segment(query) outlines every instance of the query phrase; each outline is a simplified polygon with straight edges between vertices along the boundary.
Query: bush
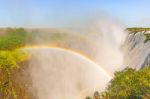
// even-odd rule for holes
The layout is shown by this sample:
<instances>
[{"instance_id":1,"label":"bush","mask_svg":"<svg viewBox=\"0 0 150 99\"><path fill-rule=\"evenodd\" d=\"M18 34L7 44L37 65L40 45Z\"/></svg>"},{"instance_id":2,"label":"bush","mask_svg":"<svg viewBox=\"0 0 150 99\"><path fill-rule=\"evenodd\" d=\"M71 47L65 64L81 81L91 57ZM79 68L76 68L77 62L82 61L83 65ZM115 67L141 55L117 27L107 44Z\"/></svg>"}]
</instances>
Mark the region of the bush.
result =
<instances>
[{"instance_id":1,"label":"bush","mask_svg":"<svg viewBox=\"0 0 150 99\"><path fill-rule=\"evenodd\" d=\"M25 45L26 41L26 31L24 29L20 28L14 29L9 28L6 30L6 34L0 37L0 50L11 50L17 48L18 48Z\"/></svg>"},{"instance_id":2,"label":"bush","mask_svg":"<svg viewBox=\"0 0 150 99\"><path fill-rule=\"evenodd\" d=\"M20 91L22 86L19 85L21 85L14 76L13 73L19 69L21 65L27 58L27 54L18 49L16 48L18 48L25 45L26 41L26 31L24 29L20 28L13 29L9 28L5 30L7 31L6 32L5 35L1 35L0 40L0 98L5 99L20 99L17 97L21 96L21 91Z\"/></svg>"},{"instance_id":3,"label":"bush","mask_svg":"<svg viewBox=\"0 0 150 99\"><path fill-rule=\"evenodd\" d=\"M145 34L145 39L146 37L145 42L145 43L149 41L150 39L150 34Z\"/></svg>"},{"instance_id":4,"label":"bush","mask_svg":"<svg viewBox=\"0 0 150 99\"><path fill-rule=\"evenodd\" d=\"M13 50L15 51L0 51L0 93L2 94L0 94L3 98L8 99L17 97L16 90L16 88L19 86L16 86L15 82L14 84L15 79L13 78L12 77L12 72L17 69L19 69L19 64L23 62L27 59L27 55L25 53L18 50Z\"/></svg>"},{"instance_id":5,"label":"bush","mask_svg":"<svg viewBox=\"0 0 150 99\"><path fill-rule=\"evenodd\" d=\"M99 94L99 96L91 98L94 99L144 99L142 98L146 99L150 99L150 67L147 66L142 69L138 71L135 70L130 68L127 68L122 71L117 72L114 74L115 76L110 82L109 86L108 86L106 91Z\"/></svg>"}]
</instances>

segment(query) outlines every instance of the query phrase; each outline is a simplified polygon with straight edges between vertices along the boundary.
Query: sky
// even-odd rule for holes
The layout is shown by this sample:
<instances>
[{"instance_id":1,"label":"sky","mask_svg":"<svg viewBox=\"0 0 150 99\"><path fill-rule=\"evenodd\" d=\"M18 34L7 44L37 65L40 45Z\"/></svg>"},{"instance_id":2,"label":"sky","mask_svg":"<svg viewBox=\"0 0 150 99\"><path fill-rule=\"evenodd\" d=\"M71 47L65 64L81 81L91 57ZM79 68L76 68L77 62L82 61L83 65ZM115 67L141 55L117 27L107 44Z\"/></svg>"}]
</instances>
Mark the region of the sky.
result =
<instances>
[{"instance_id":1,"label":"sky","mask_svg":"<svg viewBox=\"0 0 150 99\"><path fill-rule=\"evenodd\" d=\"M81 17L85 17L91 14L91 15L95 13L100 13L100 14L104 13L118 20L124 24L129 27L136 27L134 26L143 27L150 27L150 0L0 0L0 27L62 27L66 25L70 22L75 20Z\"/></svg>"}]
</instances>

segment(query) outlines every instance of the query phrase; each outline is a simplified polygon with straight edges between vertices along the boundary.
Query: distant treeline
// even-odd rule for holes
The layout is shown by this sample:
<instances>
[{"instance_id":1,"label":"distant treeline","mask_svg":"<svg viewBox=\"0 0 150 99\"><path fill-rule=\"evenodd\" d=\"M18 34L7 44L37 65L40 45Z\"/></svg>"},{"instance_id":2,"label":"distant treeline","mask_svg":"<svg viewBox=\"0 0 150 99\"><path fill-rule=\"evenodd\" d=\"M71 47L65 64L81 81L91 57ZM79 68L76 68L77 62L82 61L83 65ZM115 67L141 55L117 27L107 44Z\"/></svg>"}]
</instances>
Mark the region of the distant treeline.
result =
<instances>
[{"instance_id":1,"label":"distant treeline","mask_svg":"<svg viewBox=\"0 0 150 99\"><path fill-rule=\"evenodd\" d=\"M25 45L26 41L27 33L25 30L26 29L20 28L6 28L4 32L6 32L4 34L6 35L0 35L0 50L12 50L20 47Z\"/></svg>"},{"instance_id":2,"label":"distant treeline","mask_svg":"<svg viewBox=\"0 0 150 99\"><path fill-rule=\"evenodd\" d=\"M150 31L150 28L137 27L133 27L131 28L127 28L128 31L132 33L140 32L145 31L143 32Z\"/></svg>"}]
</instances>

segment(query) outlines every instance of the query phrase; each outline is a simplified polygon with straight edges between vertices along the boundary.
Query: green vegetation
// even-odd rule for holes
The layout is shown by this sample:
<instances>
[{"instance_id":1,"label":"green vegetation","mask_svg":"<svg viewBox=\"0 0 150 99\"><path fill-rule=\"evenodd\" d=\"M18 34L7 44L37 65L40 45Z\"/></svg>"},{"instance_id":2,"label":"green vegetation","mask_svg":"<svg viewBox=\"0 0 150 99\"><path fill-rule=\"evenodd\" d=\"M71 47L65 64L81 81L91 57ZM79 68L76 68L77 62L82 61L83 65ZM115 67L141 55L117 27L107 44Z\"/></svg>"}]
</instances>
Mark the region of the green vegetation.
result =
<instances>
[{"instance_id":1,"label":"green vegetation","mask_svg":"<svg viewBox=\"0 0 150 99\"><path fill-rule=\"evenodd\" d=\"M27 60L27 54L18 49L16 49L25 44L26 34L25 30L21 28L15 29L7 28L5 34L3 35L1 35L0 40L0 98L3 99L22 99L24 96L21 97L21 93L20 93L22 89L20 85L21 85L19 81L15 78L16 71L20 69L21 68L21 64Z\"/></svg>"},{"instance_id":2,"label":"green vegetation","mask_svg":"<svg viewBox=\"0 0 150 99\"><path fill-rule=\"evenodd\" d=\"M145 41L146 42L150 41L150 34L144 34L146 38Z\"/></svg>"},{"instance_id":3,"label":"green vegetation","mask_svg":"<svg viewBox=\"0 0 150 99\"><path fill-rule=\"evenodd\" d=\"M131 28L127 28L127 30L131 33L133 33L145 31L146 33L146 31L150 31L150 28L144 28L138 27L135 27Z\"/></svg>"},{"instance_id":4,"label":"green vegetation","mask_svg":"<svg viewBox=\"0 0 150 99\"><path fill-rule=\"evenodd\" d=\"M6 28L6 32L5 35L0 36L0 50L11 50L17 48L18 48L25 45L26 39L26 31L24 29L20 28L14 29L8 28L7 30Z\"/></svg>"},{"instance_id":5,"label":"green vegetation","mask_svg":"<svg viewBox=\"0 0 150 99\"><path fill-rule=\"evenodd\" d=\"M13 71L20 68L20 65L19 64L25 61L27 57L28 56L24 53L18 50L13 50L15 51L0 51L0 92L3 97L7 99L9 99L11 97L15 98L17 97L16 90L17 92L16 87L17 87L15 83L14 84L15 79L13 79Z\"/></svg>"},{"instance_id":6,"label":"green vegetation","mask_svg":"<svg viewBox=\"0 0 150 99\"><path fill-rule=\"evenodd\" d=\"M95 92L93 97L92 98L90 97L86 97L86 99L150 99L150 67L148 66L138 71L135 70L130 68L127 68L122 71L117 72L115 73L115 77L111 80L109 86L108 86L106 91L101 93Z\"/></svg>"}]
</instances>

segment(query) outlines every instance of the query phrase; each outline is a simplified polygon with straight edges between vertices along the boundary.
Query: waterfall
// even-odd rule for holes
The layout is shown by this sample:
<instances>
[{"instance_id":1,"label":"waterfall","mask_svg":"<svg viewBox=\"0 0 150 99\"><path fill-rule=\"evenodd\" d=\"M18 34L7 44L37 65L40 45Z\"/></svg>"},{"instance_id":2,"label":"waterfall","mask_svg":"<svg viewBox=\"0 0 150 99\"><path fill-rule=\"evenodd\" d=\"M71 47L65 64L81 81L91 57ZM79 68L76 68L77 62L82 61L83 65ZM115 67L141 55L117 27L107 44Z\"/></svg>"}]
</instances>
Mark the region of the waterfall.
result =
<instances>
[{"instance_id":1,"label":"waterfall","mask_svg":"<svg viewBox=\"0 0 150 99\"><path fill-rule=\"evenodd\" d=\"M129 67L131 67L138 70L139 69L143 67L143 66L150 65L150 42L145 42L146 37L145 37L144 33L146 32L139 32L135 33L129 33L123 46L124 52L125 53L124 56L125 57L124 60L125 58L124 65L125 65Z\"/></svg>"}]
</instances>

